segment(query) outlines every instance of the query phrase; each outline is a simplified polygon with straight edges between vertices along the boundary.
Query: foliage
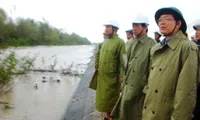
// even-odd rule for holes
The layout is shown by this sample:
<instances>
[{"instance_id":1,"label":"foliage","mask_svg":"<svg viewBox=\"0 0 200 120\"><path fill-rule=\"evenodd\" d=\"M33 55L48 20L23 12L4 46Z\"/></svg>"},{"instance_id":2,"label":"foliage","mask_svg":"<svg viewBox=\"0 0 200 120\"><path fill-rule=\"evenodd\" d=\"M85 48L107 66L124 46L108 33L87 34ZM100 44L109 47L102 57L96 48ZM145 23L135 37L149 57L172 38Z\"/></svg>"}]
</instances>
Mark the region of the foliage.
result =
<instances>
[{"instance_id":1,"label":"foliage","mask_svg":"<svg viewBox=\"0 0 200 120\"><path fill-rule=\"evenodd\" d=\"M17 59L13 51L12 53L11 53L3 59L0 59L0 90L7 84L12 80L12 76L14 75L21 74L25 74L33 65L33 61L34 63L35 58L31 58L27 56L24 57L20 59Z\"/></svg>"},{"instance_id":2,"label":"foliage","mask_svg":"<svg viewBox=\"0 0 200 120\"><path fill-rule=\"evenodd\" d=\"M9 46L23 46L42 45L87 45L91 44L89 40L86 38L80 36L75 33L69 34L65 32L64 33L62 29L58 29L56 28L51 26L47 21L41 22L36 21L32 19L30 19L18 18L14 23L11 18L7 16L6 12L2 9L0 7L0 46L1 48L5 48Z\"/></svg>"}]
</instances>

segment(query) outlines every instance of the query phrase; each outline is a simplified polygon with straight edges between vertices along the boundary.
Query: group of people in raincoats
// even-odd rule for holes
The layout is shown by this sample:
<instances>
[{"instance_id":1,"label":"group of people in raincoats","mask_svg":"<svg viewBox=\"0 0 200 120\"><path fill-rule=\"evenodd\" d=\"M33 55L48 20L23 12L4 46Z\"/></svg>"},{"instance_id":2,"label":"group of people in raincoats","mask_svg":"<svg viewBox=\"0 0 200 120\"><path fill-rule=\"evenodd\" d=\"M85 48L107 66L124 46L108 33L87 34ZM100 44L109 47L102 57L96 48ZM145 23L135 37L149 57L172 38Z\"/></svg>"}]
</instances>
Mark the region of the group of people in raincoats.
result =
<instances>
[{"instance_id":1,"label":"group of people in raincoats","mask_svg":"<svg viewBox=\"0 0 200 120\"><path fill-rule=\"evenodd\" d=\"M186 22L180 10L174 7L165 7L157 10L155 14L155 20L159 28L159 32L154 33L160 35L154 39L151 38L147 35L149 22L147 15L139 14L132 20L132 30L127 30L126 32L128 41L126 44L117 34L119 27L118 23L114 21L110 21L104 25L105 29L104 36L105 40L101 43L97 49L95 59L95 73L89 87L96 90L96 109L101 112L105 112L105 116L104 120L181 120L200 120L199 114L200 112L200 99L198 94L200 91L198 87L199 82L200 56L198 45L200 45L200 24L193 27L196 32L196 44L190 41L185 35L187 28ZM161 35L165 38L161 42L160 39Z\"/></svg>"}]
</instances>

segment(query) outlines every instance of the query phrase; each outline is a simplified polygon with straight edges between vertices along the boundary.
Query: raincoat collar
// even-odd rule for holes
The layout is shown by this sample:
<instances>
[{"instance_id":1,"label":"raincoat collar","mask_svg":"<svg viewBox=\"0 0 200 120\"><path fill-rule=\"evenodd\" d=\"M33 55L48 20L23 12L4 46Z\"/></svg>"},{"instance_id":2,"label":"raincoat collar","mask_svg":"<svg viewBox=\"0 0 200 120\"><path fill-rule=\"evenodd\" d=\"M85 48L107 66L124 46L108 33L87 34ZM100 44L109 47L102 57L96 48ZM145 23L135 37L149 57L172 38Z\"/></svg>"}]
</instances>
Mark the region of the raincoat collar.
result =
<instances>
[{"instance_id":1,"label":"raincoat collar","mask_svg":"<svg viewBox=\"0 0 200 120\"><path fill-rule=\"evenodd\" d=\"M165 39L160 42L161 46L163 46L167 44L168 44L168 42L173 38L171 37L166 40L167 39Z\"/></svg>"},{"instance_id":2,"label":"raincoat collar","mask_svg":"<svg viewBox=\"0 0 200 120\"><path fill-rule=\"evenodd\" d=\"M118 38L118 34L113 34L115 35L108 37L111 39Z\"/></svg>"},{"instance_id":3,"label":"raincoat collar","mask_svg":"<svg viewBox=\"0 0 200 120\"><path fill-rule=\"evenodd\" d=\"M185 37L181 30L179 30L172 38L167 44L172 50L175 50L180 41L184 39L182 38L186 38Z\"/></svg>"},{"instance_id":4,"label":"raincoat collar","mask_svg":"<svg viewBox=\"0 0 200 120\"><path fill-rule=\"evenodd\" d=\"M156 44L153 50L153 53L158 50L163 48L163 47L167 45L167 47L168 45L170 49L175 50L180 41L184 39L181 38L185 38L185 37L182 32L180 29L175 35L171 37L170 42L169 40L167 44L163 46L160 44Z\"/></svg>"},{"instance_id":5,"label":"raincoat collar","mask_svg":"<svg viewBox=\"0 0 200 120\"><path fill-rule=\"evenodd\" d=\"M147 37L147 35L145 35L140 38L136 38L140 43L144 44L145 41Z\"/></svg>"}]
</instances>

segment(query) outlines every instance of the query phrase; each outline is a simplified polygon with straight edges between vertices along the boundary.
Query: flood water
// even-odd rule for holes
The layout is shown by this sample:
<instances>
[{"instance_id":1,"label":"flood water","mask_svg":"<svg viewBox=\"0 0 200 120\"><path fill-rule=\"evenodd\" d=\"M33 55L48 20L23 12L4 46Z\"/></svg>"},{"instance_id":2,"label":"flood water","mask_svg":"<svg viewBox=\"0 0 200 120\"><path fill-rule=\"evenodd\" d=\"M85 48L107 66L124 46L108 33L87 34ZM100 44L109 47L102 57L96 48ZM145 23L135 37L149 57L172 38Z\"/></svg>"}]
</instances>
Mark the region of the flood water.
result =
<instances>
[{"instance_id":1,"label":"flood water","mask_svg":"<svg viewBox=\"0 0 200 120\"><path fill-rule=\"evenodd\" d=\"M65 112L67 105L68 101L70 100L73 93L77 85L81 78L77 76L71 75L67 75L61 74L63 69L71 67L70 69L80 73L84 73L87 64L90 60L90 58L93 54L94 46L55 46L51 47L43 46L39 46L37 47L11 48L6 50L5 54L10 51L14 51L18 58L29 55L31 57L36 57L33 69L43 69L45 70L54 69L59 72L51 73L53 72L31 72L31 71L27 74L23 76L15 77L14 81L16 82L11 90L5 94L0 95L0 101L5 101L10 103L14 107L10 108L6 108L0 104L0 120L61 120ZM52 69L52 63L54 67Z\"/></svg>"}]
</instances>

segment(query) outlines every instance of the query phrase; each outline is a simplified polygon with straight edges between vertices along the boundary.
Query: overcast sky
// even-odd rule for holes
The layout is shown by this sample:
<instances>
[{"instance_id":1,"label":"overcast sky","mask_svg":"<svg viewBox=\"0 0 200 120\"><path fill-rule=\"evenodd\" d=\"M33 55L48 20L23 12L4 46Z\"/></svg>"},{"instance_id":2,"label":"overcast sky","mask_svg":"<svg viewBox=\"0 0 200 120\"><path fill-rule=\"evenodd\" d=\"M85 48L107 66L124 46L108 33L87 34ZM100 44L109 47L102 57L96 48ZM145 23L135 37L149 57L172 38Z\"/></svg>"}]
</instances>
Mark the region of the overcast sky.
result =
<instances>
[{"instance_id":1,"label":"overcast sky","mask_svg":"<svg viewBox=\"0 0 200 120\"><path fill-rule=\"evenodd\" d=\"M42 18L45 18L49 23L51 25L57 28L65 29L69 33L75 32L81 36L86 37L92 42L99 42L103 41L102 32L103 34L104 28L102 25L106 22L110 20L116 20L120 24L120 28L118 32L119 36L126 41L126 37L125 30L132 28L131 22L136 14L141 13L148 15L150 21L149 32L149 36L153 37L153 32L158 29L156 24L154 20L154 15L157 9L162 7L175 6L181 10L186 20L187 24L189 24L188 29L190 37L194 32L191 24L198 19L200 19L200 9L199 11L200 1L198 0L188 0L185 2L182 0L0 0L0 7L6 11L8 15L14 18L19 17L28 18L32 18L38 21L42 21Z\"/></svg>"}]
</instances>

